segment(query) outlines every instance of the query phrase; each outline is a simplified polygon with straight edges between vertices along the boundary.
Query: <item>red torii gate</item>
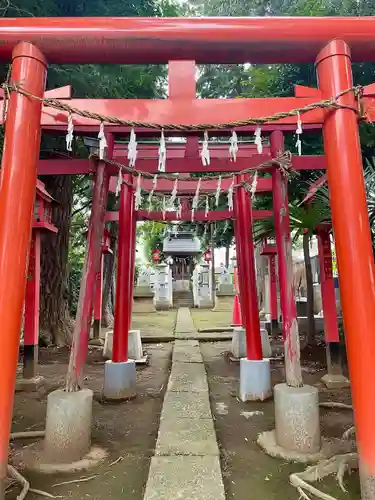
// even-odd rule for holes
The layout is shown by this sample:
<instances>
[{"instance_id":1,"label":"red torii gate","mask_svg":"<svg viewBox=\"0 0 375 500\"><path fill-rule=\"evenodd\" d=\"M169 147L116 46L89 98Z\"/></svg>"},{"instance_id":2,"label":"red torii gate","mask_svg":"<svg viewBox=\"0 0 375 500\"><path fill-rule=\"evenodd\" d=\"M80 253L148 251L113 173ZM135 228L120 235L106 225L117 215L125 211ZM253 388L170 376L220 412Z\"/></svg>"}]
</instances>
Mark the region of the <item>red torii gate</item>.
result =
<instances>
[{"instance_id":1,"label":"red torii gate","mask_svg":"<svg viewBox=\"0 0 375 500\"><path fill-rule=\"evenodd\" d=\"M316 59L319 82L319 96L329 99L352 87L350 47L355 60L372 60L375 46L375 18L334 18L286 19L269 18L227 19L111 19L67 19L52 22L48 19L2 19L0 25L0 58L9 60L12 49L13 63L11 81L22 81L24 88L36 96L43 97L46 69L46 62L41 51L53 62L127 62L148 63L165 62L169 59L195 59L199 62L310 62ZM368 391L368 381L374 373L372 354L375 350L370 311L375 307L374 267L360 155L355 98L352 91L338 97L337 102L348 107L323 111L318 109L304 115L304 124L323 125L323 130L342 295L360 459L362 492L365 498L374 499L375 455L375 436L372 430L372 415L375 409L375 398ZM4 375L0 380L0 421L0 483L5 476L8 442L25 274L30 237L32 204L35 193L40 127L56 130L66 129L66 118L63 113L50 109L42 114L42 103L12 91L8 112L0 194L0 314L3 330L7 332L0 355ZM116 100L104 102L99 107L88 100L71 104L132 120L165 123L192 123L221 122L223 116L231 121L289 110L315 102L317 95L316 91L313 97L221 101L181 99L179 103L152 101L142 108L128 100L122 105ZM286 194L280 171L273 174L275 222L278 238L279 263L284 258L286 267L280 267L280 278L287 278L289 258L285 246L290 238ZM291 287L284 298L283 315L286 330L293 327L295 319ZM274 157L282 147L282 131L271 134L271 150ZM98 198L105 198L106 174L97 172ZM79 118L77 124L86 130L97 131L98 126ZM129 127L110 126L107 133L128 133ZM285 118L276 128L293 124L294 118ZM40 46L18 42L22 37ZM357 259L356 250L359 246L362 252L361 259ZM104 209L92 217L102 219ZM372 120L374 112L368 107L368 115ZM100 231L95 229L95 239Z\"/></svg>"}]
</instances>

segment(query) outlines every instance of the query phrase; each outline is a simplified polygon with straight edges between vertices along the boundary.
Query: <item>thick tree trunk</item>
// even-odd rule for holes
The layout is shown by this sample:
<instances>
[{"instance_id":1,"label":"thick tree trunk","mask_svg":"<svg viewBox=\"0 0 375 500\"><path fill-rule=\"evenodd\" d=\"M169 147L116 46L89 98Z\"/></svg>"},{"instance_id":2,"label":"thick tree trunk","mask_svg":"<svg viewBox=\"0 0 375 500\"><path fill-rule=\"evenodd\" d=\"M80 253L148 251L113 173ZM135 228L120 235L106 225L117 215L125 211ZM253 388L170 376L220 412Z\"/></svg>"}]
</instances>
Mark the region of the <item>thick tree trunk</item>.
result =
<instances>
[{"instance_id":1,"label":"thick tree trunk","mask_svg":"<svg viewBox=\"0 0 375 500\"><path fill-rule=\"evenodd\" d=\"M72 202L72 176L50 176L43 178L47 190L55 199L58 203L53 209L52 222L58 229L58 234L46 233L42 240L41 263L41 285L40 308L40 326L41 338L49 339L52 343L59 345L70 344L72 323L69 312L69 280L68 257Z\"/></svg>"},{"instance_id":2,"label":"thick tree trunk","mask_svg":"<svg viewBox=\"0 0 375 500\"><path fill-rule=\"evenodd\" d=\"M112 254L105 255L104 264L103 289L102 310L102 327L108 327L113 325L114 315L114 304L112 298L112 291L115 281L115 274L117 253L118 223L112 223L110 227L111 246Z\"/></svg>"},{"instance_id":3,"label":"thick tree trunk","mask_svg":"<svg viewBox=\"0 0 375 500\"><path fill-rule=\"evenodd\" d=\"M316 334L314 314L314 297L313 282L311 262L310 254L309 243L310 238L307 232L303 234L303 244L304 258L306 273L306 282L307 304L307 321L308 325L307 340L307 345L315 345L316 341Z\"/></svg>"},{"instance_id":4,"label":"thick tree trunk","mask_svg":"<svg viewBox=\"0 0 375 500\"><path fill-rule=\"evenodd\" d=\"M211 263L212 265L211 270L212 292L212 299L213 307L215 307L216 299L216 287L215 266L215 253L214 255L215 247L215 225L213 222L210 227L211 232L210 236L211 242L210 240L212 259Z\"/></svg>"},{"instance_id":5,"label":"thick tree trunk","mask_svg":"<svg viewBox=\"0 0 375 500\"><path fill-rule=\"evenodd\" d=\"M230 246L228 245L225 250L225 265L228 270L230 263Z\"/></svg>"}]
</instances>

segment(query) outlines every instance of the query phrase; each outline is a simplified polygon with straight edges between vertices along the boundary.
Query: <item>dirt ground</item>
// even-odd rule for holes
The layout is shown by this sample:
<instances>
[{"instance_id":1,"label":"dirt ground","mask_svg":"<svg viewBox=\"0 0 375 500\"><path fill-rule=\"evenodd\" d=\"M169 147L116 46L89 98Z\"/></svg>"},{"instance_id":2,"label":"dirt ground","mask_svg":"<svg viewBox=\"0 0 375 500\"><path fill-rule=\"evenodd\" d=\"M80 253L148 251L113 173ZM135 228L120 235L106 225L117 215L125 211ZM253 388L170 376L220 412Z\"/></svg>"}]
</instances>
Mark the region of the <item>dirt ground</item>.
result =
<instances>
[{"instance_id":1,"label":"dirt ground","mask_svg":"<svg viewBox=\"0 0 375 500\"><path fill-rule=\"evenodd\" d=\"M114 405L101 403L99 398L104 368L100 352L95 348L90 349L86 374L86 386L92 389L96 396L93 406L93 443L108 449L109 455L102 465L89 471L75 474L47 476L33 473L25 473L32 486L69 499L80 500L96 500L119 499L127 496L135 500L142 500L147 479L150 459L154 453L163 399L171 364L172 343L157 344L145 344L146 350L150 356L150 365L137 369L137 398L130 402ZM226 354L230 348L230 342L201 342L201 346L208 377L211 402L220 450L223 476L227 499L246 500L298 500L298 493L289 484L289 473L304 470L304 465L292 464L268 456L255 444L259 432L274 429L274 414L273 401L243 404L236 398L239 381L239 364L231 362ZM48 385L47 390L36 394L16 394L12 431L40 430L44 427L47 392L63 386L68 360L68 349L48 348L40 351L40 374L44 376ZM304 382L319 386L321 400L341 402L350 404L350 390L331 391L323 388L319 382L324 370L324 346L302 352ZM321 425L323 436L340 437L352 424L352 412L347 410L335 411L321 409ZM360 495L357 473L344 477L349 493L342 493L333 477L326 479L317 486L339 500L360 500ZM284 380L282 361L272 361L272 371L273 385ZM87 482L53 487L57 483L93 475L97 476ZM243 413L257 410L264 413L247 419ZM19 488L14 488L7 496L7 500L15 500ZM12 445L18 448L27 445L29 441L17 441ZM27 499L34 500L41 498L29 493ZM120 456L121 461L111 466Z\"/></svg>"},{"instance_id":2,"label":"dirt ground","mask_svg":"<svg viewBox=\"0 0 375 500\"><path fill-rule=\"evenodd\" d=\"M257 500L298 500L299 494L289 483L289 474L295 471L302 471L306 467L300 464L291 464L268 456L256 444L257 437L260 432L274 429L274 410L273 401L242 404L236 397L239 383L239 364L230 362L228 357L223 354L230 349L230 342L218 342L216 343L200 343L208 376L212 411L215 417L216 431L220 449L223 476L227 499L246 500L252 499ZM323 436L340 437L353 423L352 412L347 410L335 411L321 409L321 426ZM325 479L316 486L339 500L349 499L354 500L360 499L358 475L353 473L349 478L345 475L345 483L349 493L342 493L333 477ZM324 370L319 362L304 360L303 365L304 382L313 385L318 384ZM321 401L332 401L350 404L350 393L348 389L334 391L321 388L320 397ZM272 378L273 384L283 381L282 362L272 362ZM254 416L248 419L241 413L262 410L263 415Z\"/></svg>"},{"instance_id":3,"label":"dirt ground","mask_svg":"<svg viewBox=\"0 0 375 500\"><path fill-rule=\"evenodd\" d=\"M90 471L67 475L42 475L34 473L25 473L33 488L38 488L63 497L78 500L102 500L126 498L142 499L147 479L150 459L153 455L157 436L160 415L171 363L172 344L162 344L144 345L150 357L150 365L137 369L137 397L130 402L113 405L99 402L104 368L100 353L96 350L90 350L86 372L86 386L94 391L96 397L93 406L93 444L106 448L109 452L109 456L102 465ZM42 430L44 425L47 393L42 391L38 394L17 394L15 398L14 415L12 431ZM63 386L68 360L68 349L40 349L40 374L44 376L48 384L48 391ZM97 474L94 479L82 483L53 487L57 483L85 477ZM18 488L14 488L7 496L11 500L16 498ZM12 445L18 448L28 444L29 440L23 442L17 441ZM29 494L26 498L32 500L42 497ZM119 457L123 457L120 462L111 466Z\"/></svg>"}]
</instances>

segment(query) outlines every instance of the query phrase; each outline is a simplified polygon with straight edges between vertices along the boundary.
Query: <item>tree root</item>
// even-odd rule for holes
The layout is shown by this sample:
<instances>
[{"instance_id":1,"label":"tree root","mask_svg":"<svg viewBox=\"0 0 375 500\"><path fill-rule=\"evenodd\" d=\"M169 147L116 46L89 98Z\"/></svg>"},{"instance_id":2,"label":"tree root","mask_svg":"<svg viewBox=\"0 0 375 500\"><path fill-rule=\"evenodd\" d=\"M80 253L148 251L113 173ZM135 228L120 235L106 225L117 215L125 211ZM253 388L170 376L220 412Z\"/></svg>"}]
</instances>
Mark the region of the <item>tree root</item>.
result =
<instances>
[{"instance_id":1,"label":"tree root","mask_svg":"<svg viewBox=\"0 0 375 500\"><path fill-rule=\"evenodd\" d=\"M321 402L320 404L319 402L319 407L327 408L332 409L336 408L339 409L346 409L351 410L354 408L350 405L344 404L345 403L333 402Z\"/></svg>"},{"instance_id":2,"label":"tree root","mask_svg":"<svg viewBox=\"0 0 375 500\"><path fill-rule=\"evenodd\" d=\"M7 467L7 472L12 481L18 484L22 487L21 493L17 496L17 500L24 500L28 493L31 492L36 494L42 496L49 498L60 498L62 497L55 496L47 492L40 490L30 488L30 483L26 479L26 478L19 473L16 468L8 464ZM33 438L44 437L46 431L28 431L24 432L15 432L10 434L10 440L28 438Z\"/></svg>"},{"instance_id":3,"label":"tree root","mask_svg":"<svg viewBox=\"0 0 375 500\"><path fill-rule=\"evenodd\" d=\"M348 454L337 455L327 460L322 461L316 465L308 467L305 471L298 473L294 473L290 475L290 482L297 490L302 498L306 500L312 500L306 493L307 492L322 500L336 500L335 498L319 490L310 484L310 482L319 481L323 478L330 475L335 474L339 485L342 491L346 492L343 480L344 474L346 470L350 471L358 468L358 464L357 453L346 453Z\"/></svg>"},{"instance_id":4,"label":"tree root","mask_svg":"<svg viewBox=\"0 0 375 500\"><path fill-rule=\"evenodd\" d=\"M308 467L305 471L298 473L294 473L290 475L290 482L297 490L303 500L311 500L307 492L322 500L336 500L336 498L321 491L309 483L319 481L330 475L335 474L340 488L343 492L347 492L344 483L344 475L346 471L350 471L358 468L358 456L356 452L336 455L313 466ZM351 405L335 402L323 402L318 406L333 409L354 409ZM355 433L355 427L353 426L344 432L342 439L347 440L351 438Z\"/></svg>"}]
</instances>

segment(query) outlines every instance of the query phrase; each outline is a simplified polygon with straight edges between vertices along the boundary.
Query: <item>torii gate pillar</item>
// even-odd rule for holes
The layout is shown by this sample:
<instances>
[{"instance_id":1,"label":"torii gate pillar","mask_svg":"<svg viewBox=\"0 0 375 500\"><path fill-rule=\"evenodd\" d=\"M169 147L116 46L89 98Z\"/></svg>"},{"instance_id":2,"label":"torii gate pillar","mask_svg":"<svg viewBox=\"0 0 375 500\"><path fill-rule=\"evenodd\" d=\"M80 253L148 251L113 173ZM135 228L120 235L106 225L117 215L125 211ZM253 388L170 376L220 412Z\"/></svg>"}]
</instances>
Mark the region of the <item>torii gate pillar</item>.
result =
<instances>
[{"instance_id":1,"label":"torii gate pillar","mask_svg":"<svg viewBox=\"0 0 375 500\"><path fill-rule=\"evenodd\" d=\"M362 500L375 500L375 438L374 425L375 403L375 390L372 382L375 378L375 366L374 362L375 342L372 312L375 308L375 268L366 201L356 110L357 105L353 92L349 92L338 99L339 103L349 107L345 109L330 110L326 115L323 127L324 145L326 157L332 216L338 265L342 308L345 330L355 420L362 495ZM329 98L353 87L350 50L346 43L340 40L333 40L319 53L316 63L319 86L323 98Z\"/></svg>"},{"instance_id":2,"label":"torii gate pillar","mask_svg":"<svg viewBox=\"0 0 375 500\"><path fill-rule=\"evenodd\" d=\"M5 481L8 458L8 445L13 406L13 402L19 344L28 262L28 256L32 227L32 221L37 179L37 166L40 142L40 125L42 105L40 101L28 98L17 92L11 92L6 124L0 188L0 310L2 338L2 347L0 351L0 364L2 372L0 382L0 500L5 498ZM43 97L46 77L46 62L41 52L34 46L28 43L21 43L13 50L11 82L21 82L26 90L39 97Z\"/></svg>"},{"instance_id":3,"label":"torii gate pillar","mask_svg":"<svg viewBox=\"0 0 375 500\"><path fill-rule=\"evenodd\" d=\"M112 360L106 361L104 375L103 398L114 401L128 399L135 396L136 369L135 361L128 358L129 335L129 328L131 320L131 305L133 298L133 287L134 273L133 269L135 257L135 234L134 227L136 218L134 202L134 191L131 185L131 175L126 175L126 182L122 184L120 196L118 252L115 310L112 355Z\"/></svg>"},{"instance_id":4,"label":"torii gate pillar","mask_svg":"<svg viewBox=\"0 0 375 500\"><path fill-rule=\"evenodd\" d=\"M234 199L235 232L237 252L240 300L246 337L246 358L240 359L240 389L239 394L242 401L267 399L272 394L270 368L269 359L263 359L257 293L253 238L252 233L252 211L250 195L243 186L238 186ZM244 180L241 175L238 180Z\"/></svg>"}]
</instances>

